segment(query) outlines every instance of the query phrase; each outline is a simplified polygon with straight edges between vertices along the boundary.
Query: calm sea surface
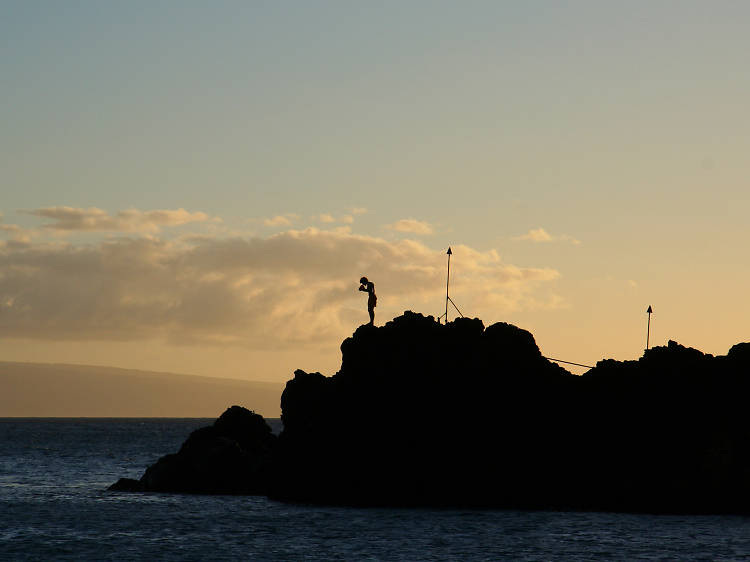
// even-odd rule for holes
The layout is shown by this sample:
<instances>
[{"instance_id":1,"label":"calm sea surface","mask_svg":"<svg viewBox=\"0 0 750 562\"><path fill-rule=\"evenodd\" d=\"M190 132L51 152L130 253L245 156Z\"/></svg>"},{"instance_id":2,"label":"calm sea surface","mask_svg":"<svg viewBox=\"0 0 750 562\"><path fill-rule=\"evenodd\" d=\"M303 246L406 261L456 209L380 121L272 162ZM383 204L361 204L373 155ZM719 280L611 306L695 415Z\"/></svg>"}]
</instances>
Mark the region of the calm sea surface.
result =
<instances>
[{"instance_id":1,"label":"calm sea surface","mask_svg":"<svg viewBox=\"0 0 750 562\"><path fill-rule=\"evenodd\" d=\"M578 560L746 560L750 558L750 518L731 516L663 516L593 513L395 509L361 509L287 505L256 497L215 497L180 495L108 493L105 488L122 476L136 478L161 455L176 451L192 429L214 422L200 419L63 419L0 419L0 560L122 560L143 559L166 560Z\"/></svg>"}]
</instances>

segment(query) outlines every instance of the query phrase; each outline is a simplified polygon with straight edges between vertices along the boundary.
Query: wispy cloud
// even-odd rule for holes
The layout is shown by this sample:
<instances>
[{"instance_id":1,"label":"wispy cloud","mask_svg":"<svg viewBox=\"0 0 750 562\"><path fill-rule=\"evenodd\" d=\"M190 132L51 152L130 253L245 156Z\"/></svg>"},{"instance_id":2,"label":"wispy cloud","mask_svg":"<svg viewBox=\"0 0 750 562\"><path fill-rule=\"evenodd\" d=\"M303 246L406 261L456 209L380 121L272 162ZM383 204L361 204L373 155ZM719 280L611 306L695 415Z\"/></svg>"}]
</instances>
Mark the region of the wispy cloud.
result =
<instances>
[{"instance_id":1,"label":"wispy cloud","mask_svg":"<svg viewBox=\"0 0 750 562\"><path fill-rule=\"evenodd\" d=\"M291 213L287 213L282 215L277 215L271 218L263 219L263 225L270 227L280 227L278 226L286 227L291 226L293 222L299 218L298 214Z\"/></svg>"},{"instance_id":2,"label":"wispy cloud","mask_svg":"<svg viewBox=\"0 0 750 562\"><path fill-rule=\"evenodd\" d=\"M52 222L44 224L42 228L59 231L116 232L157 232L164 227L181 225L193 222L204 222L212 220L210 216L202 212L189 212L182 208L174 210L162 210L142 211L135 209L121 211L114 215L110 215L107 211L94 207L84 209L65 206L55 206L23 211L26 214L52 220Z\"/></svg>"},{"instance_id":3,"label":"wispy cloud","mask_svg":"<svg viewBox=\"0 0 750 562\"><path fill-rule=\"evenodd\" d=\"M6 224L0 223L0 231L9 234L14 240L28 242L31 237L29 231L15 224Z\"/></svg>"},{"instance_id":4,"label":"wispy cloud","mask_svg":"<svg viewBox=\"0 0 750 562\"><path fill-rule=\"evenodd\" d=\"M333 215L329 213L321 213L323 214L316 215L312 217L313 221L325 224L341 223L342 224L354 224L354 216L350 214L343 215L337 218Z\"/></svg>"},{"instance_id":5,"label":"wispy cloud","mask_svg":"<svg viewBox=\"0 0 750 562\"><path fill-rule=\"evenodd\" d=\"M523 240L541 243L548 242L567 242L576 245L580 244L580 241L569 235L556 235L554 236L548 233L545 229L540 227L541 228L531 229L525 234L512 238L515 240Z\"/></svg>"},{"instance_id":6,"label":"wispy cloud","mask_svg":"<svg viewBox=\"0 0 750 562\"><path fill-rule=\"evenodd\" d=\"M4 223L4 214L0 212L0 233L4 233L10 236L13 241L19 243L25 243L29 242L35 233L33 230L27 229L15 224L8 224Z\"/></svg>"},{"instance_id":7,"label":"wispy cloud","mask_svg":"<svg viewBox=\"0 0 750 562\"><path fill-rule=\"evenodd\" d=\"M399 232L421 235L431 235L434 231L432 226L427 221L421 221L411 218L406 219L402 219L386 226L387 229Z\"/></svg>"}]
</instances>

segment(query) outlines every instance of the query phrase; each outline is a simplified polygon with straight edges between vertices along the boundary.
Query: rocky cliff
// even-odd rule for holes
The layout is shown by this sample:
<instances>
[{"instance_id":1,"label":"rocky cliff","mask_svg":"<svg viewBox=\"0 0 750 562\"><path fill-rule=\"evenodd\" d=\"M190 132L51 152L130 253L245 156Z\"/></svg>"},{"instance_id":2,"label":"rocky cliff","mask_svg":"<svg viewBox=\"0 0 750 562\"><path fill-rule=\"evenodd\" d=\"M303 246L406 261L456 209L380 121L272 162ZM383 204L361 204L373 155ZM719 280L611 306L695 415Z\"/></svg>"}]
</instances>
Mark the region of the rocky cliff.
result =
<instances>
[{"instance_id":1,"label":"rocky cliff","mask_svg":"<svg viewBox=\"0 0 750 562\"><path fill-rule=\"evenodd\" d=\"M281 500L366 505L409 505L586 509L691 512L750 511L750 418L744 403L750 384L750 344L737 344L726 356L715 357L675 344L648 350L639 361L603 361L583 376L575 376L543 358L530 332L502 322L485 328L479 319L460 319L443 326L432 318L408 312L381 327L363 326L341 344L342 360L340 371L331 377L297 370L281 396L283 429L277 441L258 431L247 441L235 440L242 455L219 457L216 465L237 476L231 485L150 486L154 474L169 474L172 481L185 481L180 472L151 467L134 489L215 492L262 493Z\"/></svg>"}]
</instances>

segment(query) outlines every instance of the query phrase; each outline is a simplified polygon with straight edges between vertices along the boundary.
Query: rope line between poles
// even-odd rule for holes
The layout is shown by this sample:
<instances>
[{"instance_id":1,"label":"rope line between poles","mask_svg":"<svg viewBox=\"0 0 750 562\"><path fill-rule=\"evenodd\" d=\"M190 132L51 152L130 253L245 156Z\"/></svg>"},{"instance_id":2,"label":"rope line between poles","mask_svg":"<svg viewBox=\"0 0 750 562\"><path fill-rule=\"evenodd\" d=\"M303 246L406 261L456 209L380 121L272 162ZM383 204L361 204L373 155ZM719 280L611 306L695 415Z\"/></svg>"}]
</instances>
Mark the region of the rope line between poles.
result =
<instances>
[{"instance_id":1,"label":"rope line between poles","mask_svg":"<svg viewBox=\"0 0 750 562\"><path fill-rule=\"evenodd\" d=\"M589 369L594 368L594 366L586 365L578 363L561 360L553 358L544 357L544 359L551 361L563 363L573 365L584 367Z\"/></svg>"}]
</instances>

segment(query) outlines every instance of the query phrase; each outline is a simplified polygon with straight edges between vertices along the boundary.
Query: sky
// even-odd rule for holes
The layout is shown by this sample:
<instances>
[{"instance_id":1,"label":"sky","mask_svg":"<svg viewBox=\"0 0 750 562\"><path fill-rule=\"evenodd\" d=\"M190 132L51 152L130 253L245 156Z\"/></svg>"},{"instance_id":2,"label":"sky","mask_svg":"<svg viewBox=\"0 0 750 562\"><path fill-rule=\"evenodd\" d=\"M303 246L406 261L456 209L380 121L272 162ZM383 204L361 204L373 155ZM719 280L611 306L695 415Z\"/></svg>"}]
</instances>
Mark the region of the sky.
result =
<instances>
[{"instance_id":1,"label":"sky","mask_svg":"<svg viewBox=\"0 0 750 562\"><path fill-rule=\"evenodd\" d=\"M750 3L737 1L402 1L364 2L18 1L0 0L0 360L93 364L265 381L285 381L298 368L333 375L340 363L340 342L368 319L365 294L357 291L361 275L376 283L378 325L409 309L436 317L445 311L446 249L451 246L451 297L463 314L491 323L506 321L531 331L545 356L591 365L604 358L638 359L646 346L647 306L652 305L650 345L664 345L670 339L718 356L748 337L749 234L750 74L748 70Z\"/></svg>"}]
</instances>

